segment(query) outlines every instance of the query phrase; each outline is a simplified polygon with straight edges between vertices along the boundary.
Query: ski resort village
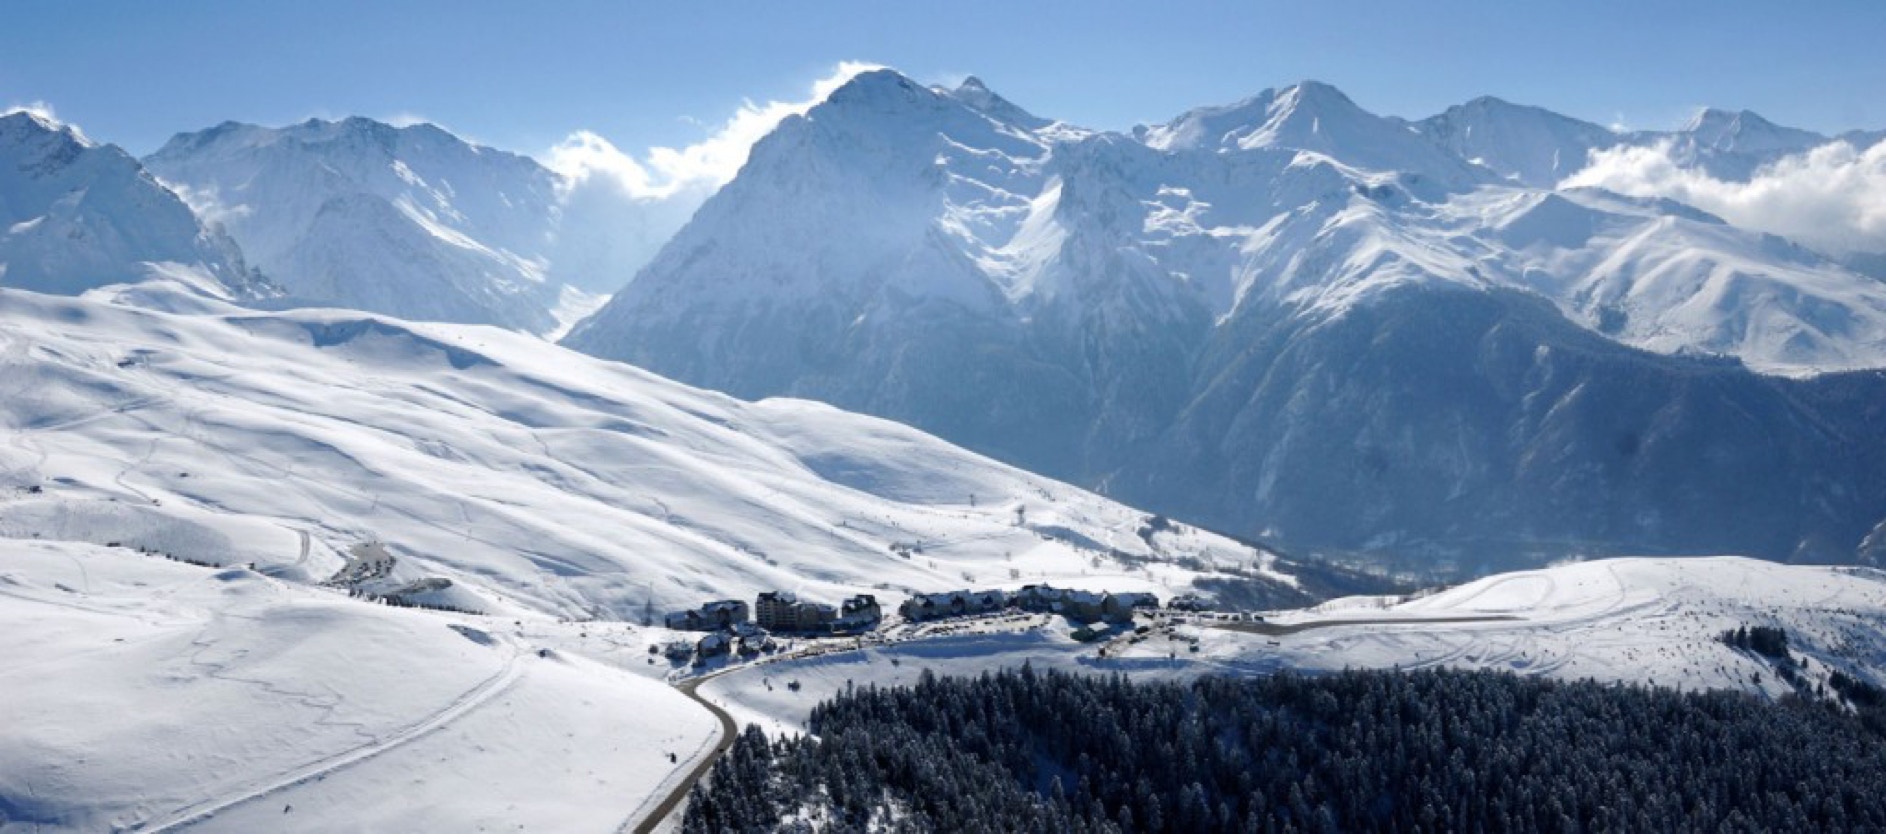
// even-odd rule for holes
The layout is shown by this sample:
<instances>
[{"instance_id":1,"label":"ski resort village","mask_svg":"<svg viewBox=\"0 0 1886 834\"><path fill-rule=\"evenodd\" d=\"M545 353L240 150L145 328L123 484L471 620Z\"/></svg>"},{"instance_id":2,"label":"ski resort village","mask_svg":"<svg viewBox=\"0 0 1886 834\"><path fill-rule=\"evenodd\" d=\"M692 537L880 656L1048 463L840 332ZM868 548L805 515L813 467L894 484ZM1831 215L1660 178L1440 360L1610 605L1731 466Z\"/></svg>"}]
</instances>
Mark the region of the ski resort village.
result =
<instances>
[{"instance_id":1,"label":"ski resort village","mask_svg":"<svg viewBox=\"0 0 1886 834\"><path fill-rule=\"evenodd\" d=\"M1509 831L1886 831L1886 130L1886 4L1056 4L786 4L188 3L9 3L0 35L0 834L331 832L1106 834Z\"/></svg>"}]
</instances>

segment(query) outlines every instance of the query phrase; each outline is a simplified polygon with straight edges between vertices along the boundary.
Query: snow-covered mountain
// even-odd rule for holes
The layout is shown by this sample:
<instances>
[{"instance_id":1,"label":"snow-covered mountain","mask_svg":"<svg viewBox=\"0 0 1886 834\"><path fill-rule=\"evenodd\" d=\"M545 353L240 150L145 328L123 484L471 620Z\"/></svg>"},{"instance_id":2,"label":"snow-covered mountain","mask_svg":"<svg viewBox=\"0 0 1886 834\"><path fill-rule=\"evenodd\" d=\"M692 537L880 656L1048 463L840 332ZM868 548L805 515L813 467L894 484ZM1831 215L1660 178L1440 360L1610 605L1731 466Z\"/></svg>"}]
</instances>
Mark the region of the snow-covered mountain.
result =
<instances>
[{"instance_id":1,"label":"snow-covered mountain","mask_svg":"<svg viewBox=\"0 0 1886 834\"><path fill-rule=\"evenodd\" d=\"M1412 128L1463 158L1526 185L1549 189L1584 168L1592 152L1618 147L1667 147L1674 162L1728 181L1745 181L1760 168L1785 156L1801 153L1832 140L1814 132L1777 125L1750 111L1730 111L1714 108L1700 109L1685 126L1673 131L1620 131L1561 115L1539 107L1514 104L1492 97L1481 97L1413 124ZM1877 136L1857 131L1839 137L1861 148L1876 143Z\"/></svg>"},{"instance_id":2,"label":"snow-covered mountain","mask_svg":"<svg viewBox=\"0 0 1886 834\"><path fill-rule=\"evenodd\" d=\"M94 144L75 129L24 110L0 115L0 286L71 295L102 286L163 276L221 297L252 298L268 294L271 289L248 269L237 247L223 236L203 226L179 197L154 180L134 159L116 146Z\"/></svg>"},{"instance_id":3,"label":"snow-covered mountain","mask_svg":"<svg viewBox=\"0 0 1886 834\"><path fill-rule=\"evenodd\" d=\"M145 160L146 166L181 192L206 219L225 227L254 262L293 296L286 303L318 303L417 319L491 324L534 332L549 332L594 308L597 299L624 283L639 262L634 240L652 220L630 199L595 189L581 190L530 158L471 144L430 123L399 127L360 117L268 128L230 122L196 133L180 134Z\"/></svg>"},{"instance_id":4,"label":"snow-covered mountain","mask_svg":"<svg viewBox=\"0 0 1886 834\"><path fill-rule=\"evenodd\" d=\"M1664 139L1670 141L1679 161L1702 168L1716 177L1733 180L1745 180L1763 165L1787 155L1799 153L1829 141L1828 137L1812 132L1778 125L1748 110L1730 111L1717 108L1706 108L1697 112L1683 128L1670 134L1642 133L1634 137L1639 145Z\"/></svg>"},{"instance_id":5,"label":"snow-covered mountain","mask_svg":"<svg viewBox=\"0 0 1886 834\"><path fill-rule=\"evenodd\" d=\"M1550 186L1611 132L1541 111L1481 99L1419 124L1374 116L1329 86L1310 81L1123 134L1088 131L1034 116L976 84L945 91L884 71L864 74L757 144L743 173L711 199L628 288L566 339L569 345L743 397L804 396L908 422L1001 458L1181 515L1314 547L1431 552L1502 564L1576 551L1751 552L1774 558L1852 559L1886 512L1876 403L1886 387L1886 285L1784 239L1736 227L1686 205ZM1730 129L1704 118L1680 135L1740 160L1774 152L1800 137L1743 117ZM1786 459L1748 450L1788 448Z\"/></svg>"},{"instance_id":6,"label":"snow-covered mountain","mask_svg":"<svg viewBox=\"0 0 1886 834\"><path fill-rule=\"evenodd\" d=\"M1610 129L1537 107L1513 104L1494 97L1480 97L1413 124L1417 131L1458 156L1520 183L1548 189L1585 167L1591 151L1618 145L1621 138Z\"/></svg>"}]
</instances>

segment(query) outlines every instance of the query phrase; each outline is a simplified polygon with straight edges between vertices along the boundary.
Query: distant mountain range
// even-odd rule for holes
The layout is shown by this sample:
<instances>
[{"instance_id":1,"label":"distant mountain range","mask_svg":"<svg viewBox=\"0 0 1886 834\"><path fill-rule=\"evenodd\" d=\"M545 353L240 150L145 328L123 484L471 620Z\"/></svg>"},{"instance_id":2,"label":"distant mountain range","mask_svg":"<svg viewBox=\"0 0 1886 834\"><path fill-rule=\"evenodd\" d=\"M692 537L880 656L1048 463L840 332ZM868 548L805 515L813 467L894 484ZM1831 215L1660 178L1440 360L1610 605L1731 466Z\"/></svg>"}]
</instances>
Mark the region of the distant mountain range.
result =
<instances>
[{"instance_id":1,"label":"distant mountain range","mask_svg":"<svg viewBox=\"0 0 1886 834\"><path fill-rule=\"evenodd\" d=\"M708 201L629 286L567 338L566 345L747 398L804 396L907 422L1000 458L1178 516L1315 550L1378 552L1477 570L1593 552L1752 553L1775 559L1877 560L1886 512L1886 285L1787 239L1739 228L1685 204L1554 185L1602 147L1655 143L1719 177L1746 176L1767 162L1827 140L1746 114L1707 111L1680 132L1623 134L1533 108L1483 98L1418 123L1373 115L1330 86L1309 81L1125 133L1091 131L1032 115L973 79L951 91L885 71L863 74L759 143L739 176Z\"/></svg>"},{"instance_id":2,"label":"distant mountain range","mask_svg":"<svg viewBox=\"0 0 1886 834\"><path fill-rule=\"evenodd\" d=\"M207 219L224 227L262 271L288 291L278 306L316 304L374 311L414 319L493 324L538 333L553 332L579 318L625 281L681 219L595 188L584 188L530 158L475 145L427 123L398 127L361 117L269 128L231 122L199 132L180 134L143 162L151 171L173 186Z\"/></svg>"}]
</instances>

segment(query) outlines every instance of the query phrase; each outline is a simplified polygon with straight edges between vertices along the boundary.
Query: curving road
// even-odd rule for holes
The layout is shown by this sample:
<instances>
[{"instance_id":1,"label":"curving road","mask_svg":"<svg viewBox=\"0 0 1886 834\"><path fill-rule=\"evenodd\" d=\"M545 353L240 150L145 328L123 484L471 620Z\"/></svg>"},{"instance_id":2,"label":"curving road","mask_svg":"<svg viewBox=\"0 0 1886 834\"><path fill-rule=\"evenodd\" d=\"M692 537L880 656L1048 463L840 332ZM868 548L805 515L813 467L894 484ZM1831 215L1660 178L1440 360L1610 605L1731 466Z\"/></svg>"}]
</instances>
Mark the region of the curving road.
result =
<instances>
[{"instance_id":1,"label":"curving road","mask_svg":"<svg viewBox=\"0 0 1886 834\"><path fill-rule=\"evenodd\" d=\"M715 676L711 675L688 680L675 687L686 697L710 711L719 720L721 737L711 750L699 760L688 773L650 813L644 820L633 828L634 834L652 834L681 803L695 784L706 775L713 765L734 743L737 733L734 720L726 711L698 694L698 687Z\"/></svg>"}]
</instances>

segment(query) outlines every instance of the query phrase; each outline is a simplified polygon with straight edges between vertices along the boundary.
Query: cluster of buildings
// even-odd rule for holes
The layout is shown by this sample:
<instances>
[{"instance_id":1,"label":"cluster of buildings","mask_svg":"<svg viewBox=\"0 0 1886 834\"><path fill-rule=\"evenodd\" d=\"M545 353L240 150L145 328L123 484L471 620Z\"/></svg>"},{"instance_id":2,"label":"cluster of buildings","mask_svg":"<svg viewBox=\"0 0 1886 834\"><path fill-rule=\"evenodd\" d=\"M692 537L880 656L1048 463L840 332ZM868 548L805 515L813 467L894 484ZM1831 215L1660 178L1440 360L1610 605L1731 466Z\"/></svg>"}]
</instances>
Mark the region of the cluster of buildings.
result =
<instances>
[{"instance_id":1,"label":"cluster of buildings","mask_svg":"<svg viewBox=\"0 0 1886 834\"><path fill-rule=\"evenodd\" d=\"M836 606L801 599L787 590L759 593L754 605L735 599L709 601L697 608L666 615L664 623L669 629L708 632L692 645L692 655L701 658L737 653L752 655L774 647L769 632L805 634L855 634L873 629L882 618L881 607L873 595L861 594L846 599ZM908 622L993 613L1012 608L1030 612L1059 614L1079 623L1128 622L1137 610L1157 608L1160 600L1150 593L1093 591L1059 588L1040 583L1015 590L967 590L911 595L898 610ZM685 642L670 647L670 656L689 651Z\"/></svg>"},{"instance_id":2,"label":"cluster of buildings","mask_svg":"<svg viewBox=\"0 0 1886 834\"><path fill-rule=\"evenodd\" d=\"M669 614L664 619L664 626L677 630L719 632L739 632L743 626L777 632L812 633L853 633L869 629L882 618L881 608L873 595L861 594L848 598L838 606L802 600L791 592L773 591L759 594L752 608L743 600L719 600L706 603L698 608Z\"/></svg>"},{"instance_id":3,"label":"cluster of buildings","mask_svg":"<svg viewBox=\"0 0 1886 834\"><path fill-rule=\"evenodd\" d=\"M693 647L695 656L703 659L737 652L745 656L751 656L776 648L775 642L764 629L751 622L743 622L723 631L715 631L702 637Z\"/></svg>"},{"instance_id":4,"label":"cluster of buildings","mask_svg":"<svg viewBox=\"0 0 1886 834\"><path fill-rule=\"evenodd\" d=\"M917 622L941 618L994 612L1011 607L1030 612L1059 614L1078 622L1118 622L1130 620L1135 610L1158 608L1158 598L1151 593L1090 591L1060 588L1040 584L1025 586L1015 592L998 590L962 591L913 595L900 606L900 613L908 621Z\"/></svg>"},{"instance_id":5,"label":"cluster of buildings","mask_svg":"<svg viewBox=\"0 0 1886 834\"><path fill-rule=\"evenodd\" d=\"M756 618L760 628L776 631L849 634L868 630L881 620L882 610L873 595L861 594L848 598L838 606L801 600L792 592L774 591L760 594L757 599Z\"/></svg>"}]
</instances>

